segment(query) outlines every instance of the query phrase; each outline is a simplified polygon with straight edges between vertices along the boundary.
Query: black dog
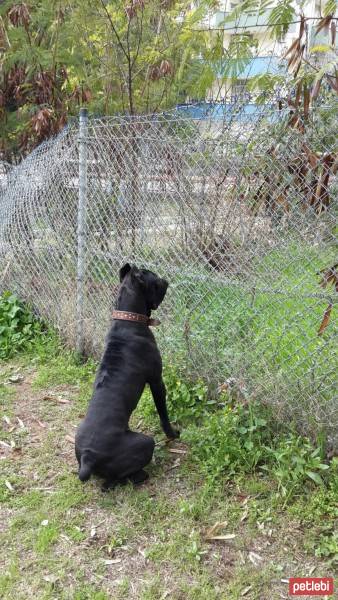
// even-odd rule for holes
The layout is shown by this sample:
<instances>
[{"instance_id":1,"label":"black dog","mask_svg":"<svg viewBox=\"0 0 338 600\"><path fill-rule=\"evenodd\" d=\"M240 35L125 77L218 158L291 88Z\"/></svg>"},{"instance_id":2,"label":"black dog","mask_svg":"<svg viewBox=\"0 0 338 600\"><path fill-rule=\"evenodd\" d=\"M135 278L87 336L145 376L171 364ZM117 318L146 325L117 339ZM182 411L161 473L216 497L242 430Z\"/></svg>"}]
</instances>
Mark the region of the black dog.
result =
<instances>
[{"instance_id":1,"label":"black dog","mask_svg":"<svg viewBox=\"0 0 338 600\"><path fill-rule=\"evenodd\" d=\"M176 438L180 434L170 426L166 405L166 392L162 377L162 361L155 339L149 327L151 310L156 309L164 298L168 285L166 281L150 271L136 268L126 264L120 271L120 288L114 322L108 336L106 347L95 381L93 395L85 418L80 425L76 436L75 451L79 466L79 477L81 481L87 481L93 473L104 478L103 489L108 489L118 483L128 479L135 483L139 483L149 477L143 469L151 460L154 449L154 439L146 435L130 431L128 425L129 419L139 400L146 384L149 384L164 432L170 438Z\"/></svg>"}]
</instances>

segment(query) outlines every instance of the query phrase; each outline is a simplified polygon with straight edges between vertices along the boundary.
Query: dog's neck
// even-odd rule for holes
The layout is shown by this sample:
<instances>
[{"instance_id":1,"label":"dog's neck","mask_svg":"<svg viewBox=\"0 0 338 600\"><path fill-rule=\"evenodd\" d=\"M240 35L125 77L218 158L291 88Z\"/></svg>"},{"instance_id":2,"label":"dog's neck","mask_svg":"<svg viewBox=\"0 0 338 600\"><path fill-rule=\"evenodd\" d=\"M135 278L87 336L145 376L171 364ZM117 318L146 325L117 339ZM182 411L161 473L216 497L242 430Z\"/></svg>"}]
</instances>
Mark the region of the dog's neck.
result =
<instances>
[{"instance_id":1,"label":"dog's neck","mask_svg":"<svg viewBox=\"0 0 338 600\"><path fill-rule=\"evenodd\" d=\"M150 317L151 313L151 310L147 308L146 301L141 295L137 295L126 286L121 286L117 300L116 305L116 309L120 311L131 312L136 313Z\"/></svg>"}]
</instances>

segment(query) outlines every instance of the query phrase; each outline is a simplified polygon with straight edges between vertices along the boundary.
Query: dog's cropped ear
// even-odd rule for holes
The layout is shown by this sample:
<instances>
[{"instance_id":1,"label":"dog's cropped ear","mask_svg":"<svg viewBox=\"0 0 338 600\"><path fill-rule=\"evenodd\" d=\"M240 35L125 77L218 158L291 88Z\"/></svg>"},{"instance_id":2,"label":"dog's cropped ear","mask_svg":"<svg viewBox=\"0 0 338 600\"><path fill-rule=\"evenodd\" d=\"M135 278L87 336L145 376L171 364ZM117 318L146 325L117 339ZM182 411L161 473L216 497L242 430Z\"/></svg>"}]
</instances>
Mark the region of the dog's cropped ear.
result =
<instances>
[{"instance_id":1,"label":"dog's cropped ear","mask_svg":"<svg viewBox=\"0 0 338 600\"><path fill-rule=\"evenodd\" d=\"M131 265L130 267L129 263L126 263L120 270L119 272L120 282L122 282L124 278L131 269Z\"/></svg>"},{"instance_id":2,"label":"dog's cropped ear","mask_svg":"<svg viewBox=\"0 0 338 600\"><path fill-rule=\"evenodd\" d=\"M144 287L146 284L144 277L142 273L136 266L132 266L131 271L131 276L132 280L139 284L140 286Z\"/></svg>"}]
</instances>

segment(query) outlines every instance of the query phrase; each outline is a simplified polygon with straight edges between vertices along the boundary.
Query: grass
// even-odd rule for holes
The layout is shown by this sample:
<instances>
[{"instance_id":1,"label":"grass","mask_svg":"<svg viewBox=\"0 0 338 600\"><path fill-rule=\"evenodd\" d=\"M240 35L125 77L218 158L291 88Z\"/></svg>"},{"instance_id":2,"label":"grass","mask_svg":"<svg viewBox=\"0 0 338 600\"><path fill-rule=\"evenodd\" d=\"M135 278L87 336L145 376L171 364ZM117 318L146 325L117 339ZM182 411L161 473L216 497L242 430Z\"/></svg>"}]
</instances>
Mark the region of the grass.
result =
<instances>
[{"instance_id":1,"label":"grass","mask_svg":"<svg viewBox=\"0 0 338 600\"><path fill-rule=\"evenodd\" d=\"M8 444L0 448L3 455L0 485L2 566L0 580L0 596L6 600L35 598L72 600L121 598L157 600L171 598L175 600L236 599L263 600L280 598L286 591L283 579L293 576L333 574L336 557L334 528L337 517L337 474L334 464L323 472L312 464L311 469L322 474L322 482L318 483L303 475L315 450L306 439L274 425L268 410L238 408L225 393L216 404L201 381L191 384L181 379L173 367L165 369L170 411L182 430L181 440L165 445L149 392L145 393L133 417L133 427L153 434L157 442L153 464L149 465L150 481L140 488L121 487L108 494L101 494L99 482L93 479L83 486L78 479L72 438L89 399L95 368L94 362L83 364L53 336L38 338L34 347L0 364L0 393L3 430L0 439ZM291 454L303 462L302 470L290 469L295 478L287 476L291 465L282 462L286 442L292 443ZM207 533L217 522L216 535L236 535L226 540L207 540ZM20 381L9 382L12 373L21 375Z\"/></svg>"},{"instance_id":2,"label":"grass","mask_svg":"<svg viewBox=\"0 0 338 600\"><path fill-rule=\"evenodd\" d=\"M322 335L318 337L318 330L329 300L317 297L324 293L329 297L331 290L320 289L318 271L335 262L333 251L314 245L302 244L298 241L267 252L265 256L256 258L246 267L250 272L249 281L243 276L226 280L220 275L218 281L213 272L194 272L174 279L168 293L170 324L162 330L166 351L175 364L185 365L185 373L191 376L192 372L213 384L221 384L229 378L233 378L234 394L241 398L256 398L273 406L277 417L285 421L293 420L314 438L322 435L323 430L336 439L338 423L336 419L336 368L337 356L336 331L336 312L333 308L329 325Z\"/></svg>"}]
</instances>

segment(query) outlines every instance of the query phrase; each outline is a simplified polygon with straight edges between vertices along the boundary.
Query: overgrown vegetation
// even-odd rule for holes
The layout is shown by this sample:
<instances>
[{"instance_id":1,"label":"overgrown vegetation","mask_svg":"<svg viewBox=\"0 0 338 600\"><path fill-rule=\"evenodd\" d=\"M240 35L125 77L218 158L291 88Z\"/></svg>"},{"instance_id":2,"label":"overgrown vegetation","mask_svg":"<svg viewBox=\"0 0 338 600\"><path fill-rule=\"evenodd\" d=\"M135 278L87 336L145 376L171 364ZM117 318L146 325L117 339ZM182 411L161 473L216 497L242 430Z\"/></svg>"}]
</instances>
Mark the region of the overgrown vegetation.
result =
<instances>
[{"instance_id":1,"label":"overgrown vegetation","mask_svg":"<svg viewBox=\"0 0 338 600\"><path fill-rule=\"evenodd\" d=\"M0 296L0 359L8 358L21 351L28 348L32 343L33 339L37 338L41 332L43 327L39 321L35 318L29 308L22 303L14 294L7 292Z\"/></svg>"}]
</instances>

